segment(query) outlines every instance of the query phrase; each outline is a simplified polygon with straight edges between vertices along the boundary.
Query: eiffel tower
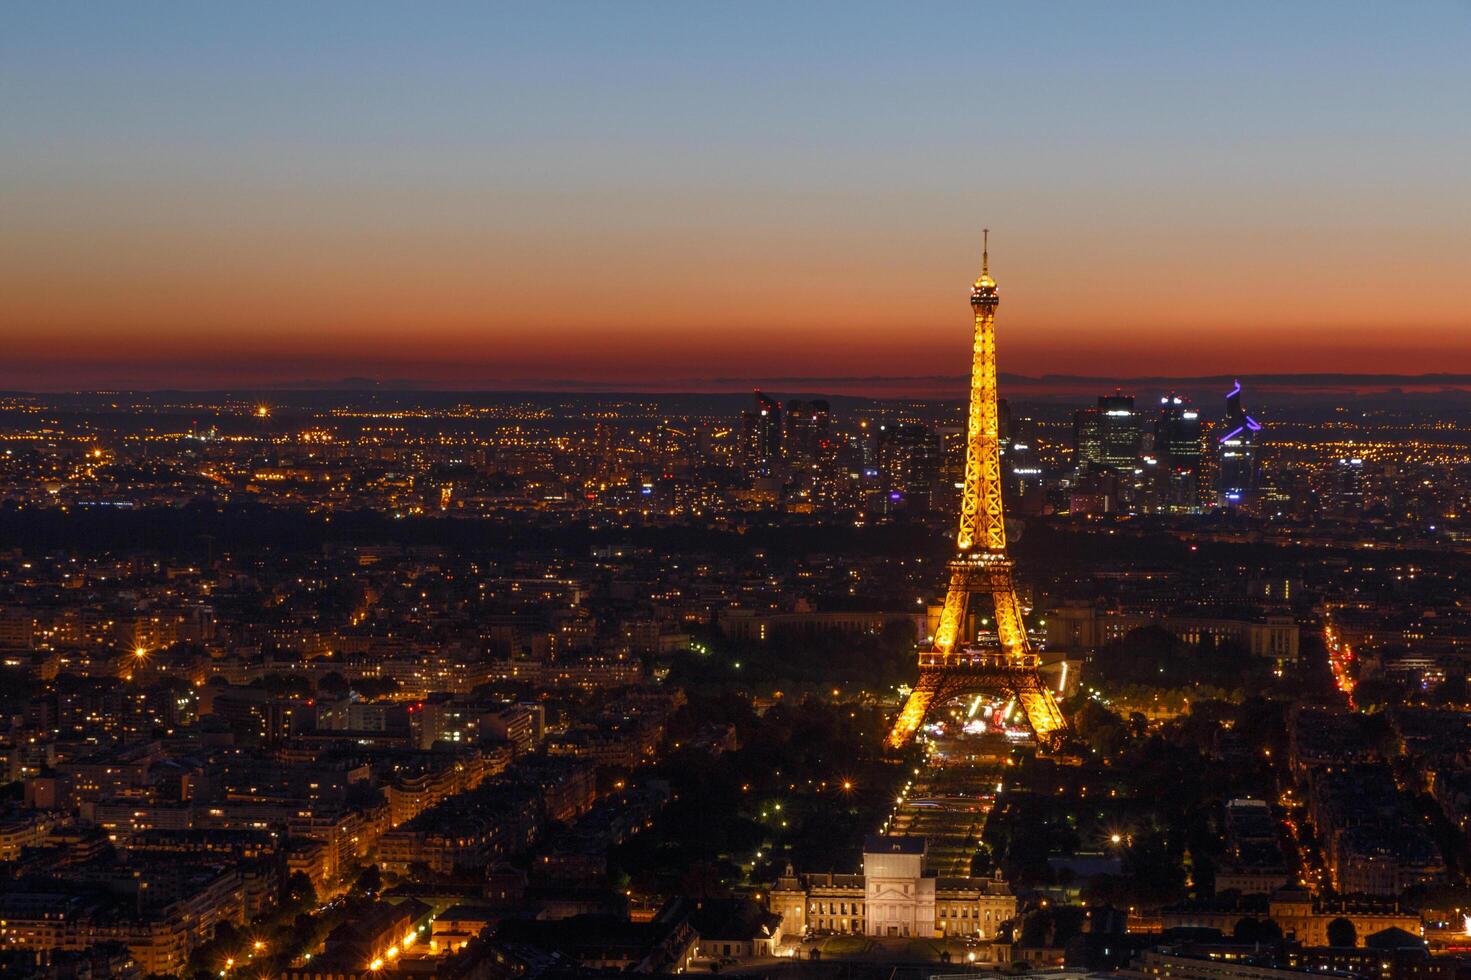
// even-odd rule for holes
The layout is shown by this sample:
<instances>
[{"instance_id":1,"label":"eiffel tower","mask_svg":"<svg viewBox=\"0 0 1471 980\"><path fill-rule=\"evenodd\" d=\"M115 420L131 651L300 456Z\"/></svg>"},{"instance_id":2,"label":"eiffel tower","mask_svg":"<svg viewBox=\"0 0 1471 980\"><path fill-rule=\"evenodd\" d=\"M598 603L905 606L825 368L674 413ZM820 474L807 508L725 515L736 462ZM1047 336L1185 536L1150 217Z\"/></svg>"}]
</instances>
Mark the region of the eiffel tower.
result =
<instances>
[{"instance_id":1,"label":"eiffel tower","mask_svg":"<svg viewBox=\"0 0 1471 980\"><path fill-rule=\"evenodd\" d=\"M889 748L900 749L910 742L932 708L960 696L982 692L1009 695L1023 709L1028 725L1043 746L1055 745L1066 731L1066 722L1051 691L1038 674L1039 657L1030 647L1013 583L1013 564L1007 555L1002 505L995 341L995 312L999 302L997 284L988 272L988 229L981 272L970 292L975 321L965 469L956 558L952 560L946 598L931 649L919 652L920 675L888 737ZM965 629L973 597L989 597L995 612L997 648L974 649L959 641Z\"/></svg>"}]
</instances>

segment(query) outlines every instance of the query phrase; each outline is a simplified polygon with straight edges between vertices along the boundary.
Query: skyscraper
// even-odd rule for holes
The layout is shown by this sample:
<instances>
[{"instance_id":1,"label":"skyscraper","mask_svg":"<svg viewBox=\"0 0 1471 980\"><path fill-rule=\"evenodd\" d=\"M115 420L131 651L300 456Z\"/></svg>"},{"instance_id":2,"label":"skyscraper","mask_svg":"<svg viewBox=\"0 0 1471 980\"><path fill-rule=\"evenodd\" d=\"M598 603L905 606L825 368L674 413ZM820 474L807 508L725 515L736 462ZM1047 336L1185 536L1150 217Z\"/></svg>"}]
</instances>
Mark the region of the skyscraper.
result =
<instances>
[{"instance_id":1,"label":"skyscraper","mask_svg":"<svg viewBox=\"0 0 1471 980\"><path fill-rule=\"evenodd\" d=\"M1011 509L1017 513L1040 513L1042 507L1043 469L1037 443L1039 432L1036 420L1029 417L1021 417L1010 420L1010 441L1003 454L1003 470L1006 480L1004 491L1012 502Z\"/></svg>"},{"instance_id":2,"label":"skyscraper","mask_svg":"<svg viewBox=\"0 0 1471 980\"><path fill-rule=\"evenodd\" d=\"M756 404L754 408L743 413L742 462L748 473L756 477L770 477L780 468L782 447L782 414L779 402L756 389L754 393Z\"/></svg>"},{"instance_id":3,"label":"skyscraper","mask_svg":"<svg viewBox=\"0 0 1471 980\"><path fill-rule=\"evenodd\" d=\"M786 403L785 430L782 443L784 454L795 463L809 464L819 459L830 440L831 413L829 402L825 400L814 400L808 401L793 399Z\"/></svg>"},{"instance_id":4,"label":"skyscraper","mask_svg":"<svg viewBox=\"0 0 1471 980\"><path fill-rule=\"evenodd\" d=\"M935 484L940 478L942 467L940 436L926 424L902 422L881 427L878 450L879 468L884 478L888 510L903 508L922 511L930 509Z\"/></svg>"},{"instance_id":5,"label":"skyscraper","mask_svg":"<svg viewBox=\"0 0 1471 980\"><path fill-rule=\"evenodd\" d=\"M1141 439L1140 418L1135 409L1133 396L1116 393L1099 397L1095 408L1077 410L1074 414L1074 433L1075 461L1080 470L1089 464L1110 466L1122 472L1131 472L1138 465Z\"/></svg>"},{"instance_id":6,"label":"skyscraper","mask_svg":"<svg viewBox=\"0 0 1471 980\"><path fill-rule=\"evenodd\" d=\"M1200 509L1202 446L1202 424L1198 412L1185 397L1173 392L1161 397L1159 413L1155 421L1153 442L1155 470L1156 506L1167 512L1191 512Z\"/></svg>"},{"instance_id":7,"label":"skyscraper","mask_svg":"<svg viewBox=\"0 0 1471 980\"><path fill-rule=\"evenodd\" d=\"M1136 412L1133 396L1116 393L1112 395L1101 396L1098 400L1102 462L1122 472L1132 471L1138 464L1141 438L1140 415Z\"/></svg>"},{"instance_id":8,"label":"skyscraper","mask_svg":"<svg viewBox=\"0 0 1471 980\"><path fill-rule=\"evenodd\" d=\"M1360 457L1339 458L1334 466L1332 472L1329 504L1334 515L1345 519L1356 520L1360 518L1365 506L1364 477L1364 460Z\"/></svg>"},{"instance_id":9,"label":"skyscraper","mask_svg":"<svg viewBox=\"0 0 1471 980\"><path fill-rule=\"evenodd\" d=\"M1100 512L1135 508L1141 499L1140 485L1144 480L1141 464L1142 431L1133 396L1116 393L1098 397L1096 406L1074 412L1075 477L1071 499L1079 512Z\"/></svg>"},{"instance_id":10,"label":"skyscraper","mask_svg":"<svg viewBox=\"0 0 1471 980\"><path fill-rule=\"evenodd\" d=\"M1076 409L1073 416L1073 433L1074 465L1079 471L1083 471L1090 465L1097 466L1103 464L1101 414L1096 407Z\"/></svg>"},{"instance_id":11,"label":"skyscraper","mask_svg":"<svg viewBox=\"0 0 1471 980\"><path fill-rule=\"evenodd\" d=\"M1217 501L1220 506L1228 508L1251 508L1255 506L1258 480L1257 439L1262 426L1242 408L1242 385L1238 379L1226 397L1225 434L1219 437L1217 444L1218 468L1218 486Z\"/></svg>"}]
</instances>

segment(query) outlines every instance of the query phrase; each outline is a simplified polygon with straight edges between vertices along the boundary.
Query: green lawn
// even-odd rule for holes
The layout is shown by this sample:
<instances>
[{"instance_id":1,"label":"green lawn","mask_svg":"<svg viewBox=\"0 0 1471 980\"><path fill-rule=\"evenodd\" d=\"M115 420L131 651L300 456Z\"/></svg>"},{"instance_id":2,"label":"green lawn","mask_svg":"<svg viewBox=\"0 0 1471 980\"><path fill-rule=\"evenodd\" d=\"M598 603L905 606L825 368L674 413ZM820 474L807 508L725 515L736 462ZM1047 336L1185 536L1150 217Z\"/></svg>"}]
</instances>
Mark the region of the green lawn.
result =
<instances>
[{"instance_id":1,"label":"green lawn","mask_svg":"<svg viewBox=\"0 0 1471 980\"><path fill-rule=\"evenodd\" d=\"M869 951L872 944L865 937L852 935L838 935L825 938L820 947L823 956L836 955L859 955Z\"/></svg>"},{"instance_id":2,"label":"green lawn","mask_svg":"<svg viewBox=\"0 0 1471 980\"><path fill-rule=\"evenodd\" d=\"M920 939L914 939L907 944L907 955L915 959L930 960L939 960L941 952L945 949L945 944L934 940Z\"/></svg>"}]
</instances>

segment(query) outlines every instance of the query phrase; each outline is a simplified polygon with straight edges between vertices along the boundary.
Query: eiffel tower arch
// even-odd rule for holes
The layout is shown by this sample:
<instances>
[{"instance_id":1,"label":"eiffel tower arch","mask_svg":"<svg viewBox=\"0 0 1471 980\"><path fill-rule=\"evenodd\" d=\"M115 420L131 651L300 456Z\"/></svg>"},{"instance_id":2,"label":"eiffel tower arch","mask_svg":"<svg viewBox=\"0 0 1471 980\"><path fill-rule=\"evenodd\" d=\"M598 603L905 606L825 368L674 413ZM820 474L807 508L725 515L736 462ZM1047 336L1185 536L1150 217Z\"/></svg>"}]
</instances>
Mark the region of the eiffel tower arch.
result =
<instances>
[{"instance_id":1,"label":"eiffel tower arch","mask_svg":"<svg viewBox=\"0 0 1471 980\"><path fill-rule=\"evenodd\" d=\"M976 693L997 693L1015 698L1040 744L1055 745L1066 732L1066 722L1053 695L1039 675L1039 658L1030 646L1014 586L1002 508L995 333L995 314L999 301L997 284L988 272L988 231L982 271L970 290L975 322L967 430L967 448L956 557L952 562L945 601L931 647L919 654L920 675L888 737L888 745L896 750L908 744L934 708L955 697ZM974 649L958 644L963 634L975 600L984 598L994 610L998 648Z\"/></svg>"}]
</instances>

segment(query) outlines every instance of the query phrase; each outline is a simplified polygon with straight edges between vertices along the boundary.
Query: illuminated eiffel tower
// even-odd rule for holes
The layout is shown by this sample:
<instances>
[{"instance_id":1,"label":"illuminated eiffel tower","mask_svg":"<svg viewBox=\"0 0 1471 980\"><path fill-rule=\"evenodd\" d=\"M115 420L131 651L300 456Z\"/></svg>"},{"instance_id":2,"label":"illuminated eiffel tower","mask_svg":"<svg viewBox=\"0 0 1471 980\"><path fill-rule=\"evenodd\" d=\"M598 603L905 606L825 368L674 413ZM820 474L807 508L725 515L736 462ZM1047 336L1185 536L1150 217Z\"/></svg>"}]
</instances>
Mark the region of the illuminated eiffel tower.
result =
<instances>
[{"instance_id":1,"label":"illuminated eiffel tower","mask_svg":"<svg viewBox=\"0 0 1471 980\"><path fill-rule=\"evenodd\" d=\"M1002 507L995 340L995 312L999 302L998 289L988 270L988 230L982 270L970 293L975 322L964 484L957 542L958 556L950 562L949 587L931 649L919 653L920 676L888 736L888 745L896 750L908 744L933 707L966 694L985 693L1008 695L1017 701L1040 744L1053 746L1065 732L1066 723L1051 692L1038 675L1039 658L1030 647L1012 577L1013 563L1008 557ZM997 648L976 649L957 643L966 627L972 597L988 596L995 610ZM965 636L974 639L974 629Z\"/></svg>"}]
</instances>

